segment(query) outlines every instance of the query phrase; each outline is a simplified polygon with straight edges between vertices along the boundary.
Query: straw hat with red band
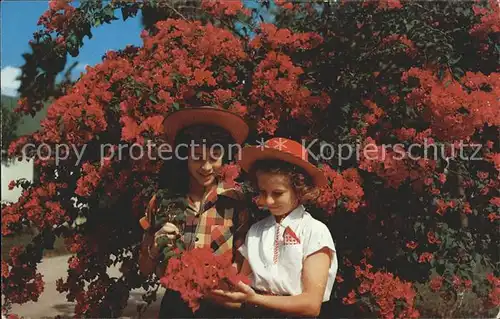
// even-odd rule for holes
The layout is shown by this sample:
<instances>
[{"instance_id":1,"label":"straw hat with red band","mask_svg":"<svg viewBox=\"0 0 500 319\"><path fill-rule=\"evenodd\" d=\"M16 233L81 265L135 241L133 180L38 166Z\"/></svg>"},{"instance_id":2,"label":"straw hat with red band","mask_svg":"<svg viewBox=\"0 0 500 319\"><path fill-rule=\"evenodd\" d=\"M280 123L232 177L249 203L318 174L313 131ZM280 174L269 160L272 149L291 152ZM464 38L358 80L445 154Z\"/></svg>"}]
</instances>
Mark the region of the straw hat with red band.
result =
<instances>
[{"instance_id":1,"label":"straw hat with red band","mask_svg":"<svg viewBox=\"0 0 500 319\"><path fill-rule=\"evenodd\" d=\"M164 128L165 134L169 143L173 144L178 132L189 126L196 125L213 125L224 129L234 138L235 142L242 144L247 138L249 130L248 126L243 118L227 110L207 106L186 108L174 112L167 116L164 121Z\"/></svg>"},{"instance_id":2,"label":"straw hat with red band","mask_svg":"<svg viewBox=\"0 0 500 319\"><path fill-rule=\"evenodd\" d=\"M242 169L248 172L254 163L259 160L281 160L298 166L305 170L313 179L316 186L324 186L328 184L328 181L322 171L308 161L308 152L300 143L286 138L272 138L263 145L257 146L248 146L243 148L241 154L241 159L239 163Z\"/></svg>"}]
</instances>

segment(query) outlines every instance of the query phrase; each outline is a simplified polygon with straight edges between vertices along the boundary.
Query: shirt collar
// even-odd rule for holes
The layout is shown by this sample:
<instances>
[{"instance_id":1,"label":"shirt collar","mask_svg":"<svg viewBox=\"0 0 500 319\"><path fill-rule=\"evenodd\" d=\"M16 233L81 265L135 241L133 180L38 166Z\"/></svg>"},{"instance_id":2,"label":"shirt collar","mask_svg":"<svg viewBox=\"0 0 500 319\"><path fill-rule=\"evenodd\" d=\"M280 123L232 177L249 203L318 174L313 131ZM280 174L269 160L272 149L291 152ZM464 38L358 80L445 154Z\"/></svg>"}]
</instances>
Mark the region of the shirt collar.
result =
<instances>
[{"instance_id":1,"label":"shirt collar","mask_svg":"<svg viewBox=\"0 0 500 319\"><path fill-rule=\"evenodd\" d=\"M225 184L223 182L219 182L218 184L212 186L208 192L206 194L202 202L203 203L203 207L198 211L197 211L188 196L187 200L188 204L188 208L193 212L196 217L210 208L215 204L217 200L220 195L223 196L227 192L229 188L227 188Z\"/></svg>"},{"instance_id":2,"label":"shirt collar","mask_svg":"<svg viewBox=\"0 0 500 319\"><path fill-rule=\"evenodd\" d=\"M292 225L298 220L300 220L303 216L305 212L305 209L303 205L300 205L297 207L287 216L280 222L280 225L285 228ZM268 223L270 226L276 224L276 220L275 217L271 215L269 219Z\"/></svg>"}]
</instances>

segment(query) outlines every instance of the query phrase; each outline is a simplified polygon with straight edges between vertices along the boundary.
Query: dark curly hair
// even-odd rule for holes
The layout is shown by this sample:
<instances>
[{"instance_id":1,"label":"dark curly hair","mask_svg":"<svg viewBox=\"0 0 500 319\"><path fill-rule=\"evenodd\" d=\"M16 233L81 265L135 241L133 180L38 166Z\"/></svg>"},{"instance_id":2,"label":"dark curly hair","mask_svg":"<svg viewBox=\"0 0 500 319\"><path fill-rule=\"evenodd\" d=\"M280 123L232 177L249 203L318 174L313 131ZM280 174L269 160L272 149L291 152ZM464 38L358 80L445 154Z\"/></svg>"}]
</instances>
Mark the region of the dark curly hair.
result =
<instances>
[{"instance_id":1,"label":"dark curly hair","mask_svg":"<svg viewBox=\"0 0 500 319\"><path fill-rule=\"evenodd\" d=\"M252 185L256 190L258 187L256 174L259 170L260 172L278 174L288 177L298 199L300 204L303 204L313 202L319 197L319 189L314 185L312 177L303 169L296 165L280 160L257 160L251 167L249 171L250 179Z\"/></svg>"}]
</instances>

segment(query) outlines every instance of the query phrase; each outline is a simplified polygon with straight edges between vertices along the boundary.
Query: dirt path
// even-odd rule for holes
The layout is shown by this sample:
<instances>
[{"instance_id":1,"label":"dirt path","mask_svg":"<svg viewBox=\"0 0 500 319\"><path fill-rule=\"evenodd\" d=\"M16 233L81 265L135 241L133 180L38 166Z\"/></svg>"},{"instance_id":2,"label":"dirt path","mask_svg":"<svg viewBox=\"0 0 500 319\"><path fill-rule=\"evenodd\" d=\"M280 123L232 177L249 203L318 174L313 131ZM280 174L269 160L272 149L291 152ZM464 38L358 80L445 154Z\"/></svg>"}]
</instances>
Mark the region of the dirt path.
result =
<instances>
[{"instance_id":1,"label":"dirt path","mask_svg":"<svg viewBox=\"0 0 500 319\"><path fill-rule=\"evenodd\" d=\"M45 288L38 301L13 306L12 313L28 318L51 318L58 315L66 317L72 317L75 303L66 301L65 295L59 293L56 289L56 279L64 277L67 272L67 262L68 256L59 256L57 257L45 258L39 266L39 272L44 276ZM144 289L132 290L128 305L121 318L137 318L137 305L144 303L141 298ZM160 307L161 298L157 298L159 299L149 307L142 318L156 318ZM121 275L117 268L110 268L109 274L115 276Z\"/></svg>"}]
</instances>

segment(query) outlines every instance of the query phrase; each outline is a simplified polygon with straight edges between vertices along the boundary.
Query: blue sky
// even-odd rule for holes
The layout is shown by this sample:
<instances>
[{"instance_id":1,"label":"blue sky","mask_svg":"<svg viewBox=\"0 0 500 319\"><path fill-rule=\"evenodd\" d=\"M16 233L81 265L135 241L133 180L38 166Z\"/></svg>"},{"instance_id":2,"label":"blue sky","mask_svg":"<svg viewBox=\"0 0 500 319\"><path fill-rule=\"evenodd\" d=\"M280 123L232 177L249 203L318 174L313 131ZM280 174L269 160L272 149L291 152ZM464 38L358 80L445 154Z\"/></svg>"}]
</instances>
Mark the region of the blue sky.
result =
<instances>
[{"instance_id":1,"label":"blue sky","mask_svg":"<svg viewBox=\"0 0 500 319\"><path fill-rule=\"evenodd\" d=\"M38 18L48 9L48 1L15 1L11 0L0 2L1 10L1 44L2 94L6 94L11 95L15 94L15 88L19 85L15 78L19 73L18 68L24 64L23 53L31 51L27 42L33 38L33 33L39 29L37 25ZM128 19L124 22L121 18L121 13L117 10L120 19L112 22L111 24L106 24L92 30L93 35L92 39L84 38L84 45L76 59L71 57L68 62L68 66L74 61L78 61L79 65L73 73L76 78L83 71L86 64L93 65L99 63L103 54L108 50L115 50L124 48L128 44L140 45L142 42L140 35L141 30L140 17Z\"/></svg>"},{"instance_id":2,"label":"blue sky","mask_svg":"<svg viewBox=\"0 0 500 319\"><path fill-rule=\"evenodd\" d=\"M31 51L28 43L33 37L33 33L40 28L37 24L39 18L48 8L48 1L40 0L29 1L9 0L0 2L1 22L1 94L12 96L16 96L19 83L16 79L20 74L20 67L25 63L22 54ZM116 14L119 19L111 23L102 25L92 30L92 39L84 38L84 45L76 59L68 55L67 67L71 65L73 61L78 61L78 65L73 71L73 75L76 79L84 70L85 65L94 65L101 62L102 57L106 51L124 49L128 44L141 45L142 41L140 35L142 28L140 21L140 14L134 18L130 18L125 21L121 20L121 10L116 10ZM259 8L260 4L255 0L242 0L246 6L252 8ZM261 12L267 22L274 22L274 17L266 12ZM72 4L78 6L76 1Z\"/></svg>"}]
</instances>

